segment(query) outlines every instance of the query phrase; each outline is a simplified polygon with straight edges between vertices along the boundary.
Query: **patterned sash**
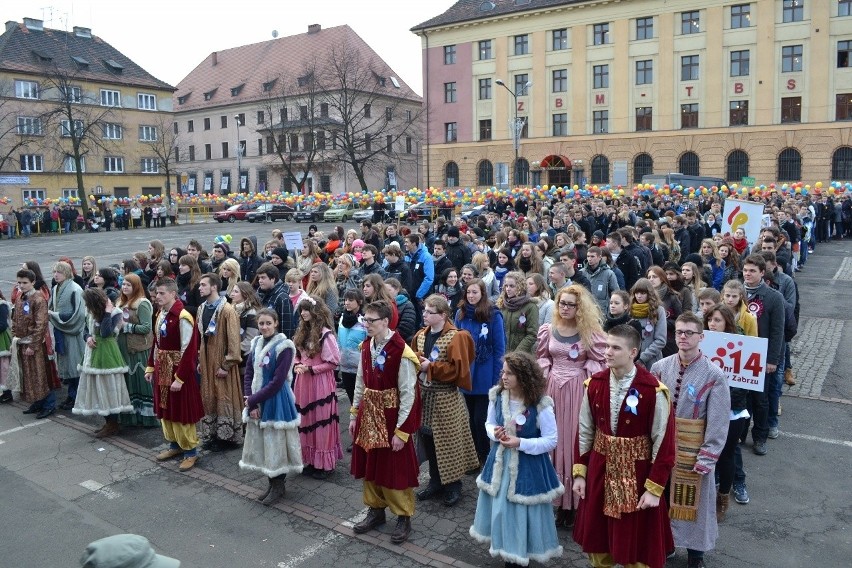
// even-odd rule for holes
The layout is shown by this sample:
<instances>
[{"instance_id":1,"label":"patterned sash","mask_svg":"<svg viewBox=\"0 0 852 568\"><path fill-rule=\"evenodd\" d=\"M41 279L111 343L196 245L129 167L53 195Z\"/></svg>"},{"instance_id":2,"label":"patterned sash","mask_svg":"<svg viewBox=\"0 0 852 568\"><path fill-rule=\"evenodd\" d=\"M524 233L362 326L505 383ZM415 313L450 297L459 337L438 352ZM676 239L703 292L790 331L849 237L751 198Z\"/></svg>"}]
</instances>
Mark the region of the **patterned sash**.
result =
<instances>
[{"instance_id":1,"label":"patterned sash","mask_svg":"<svg viewBox=\"0 0 852 568\"><path fill-rule=\"evenodd\" d=\"M385 409L399 407L399 390L395 388L380 390L365 388L363 395L360 402L358 411L360 422L358 435L355 443L367 451L374 449L390 447L387 424L384 412Z\"/></svg>"},{"instance_id":2,"label":"patterned sash","mask_svg":"<svg viewBox=\"0 0 852 568\"><path fill-rule=\"evenodd\" d=\"M605 435L598 429L594 441L593 450L606 458L606 466L604 480L604 514L613 518L620 519L622 513L631 513L636 511L639 499L636 476L635 462L641 460L649 460L651 456L651 444L650 437L644 436L629 438Z\"/></svg>"},{"instance_id":3,"label":"patterned sash","mask_svg":"<svg viewBox=\"0 0 852 568\"><path fill-rule=\"evenodd\" d=\"M701 475L693 471L700 450L704 440L705 428L705 420L699 419L676 418L676 436L677 444L676 463L673 469L670 493L670 508L669 515L671 519L689 521L696 521L700 496Z\"/></svg>"},{"instance_id":4,"label":"patterned sash","mask_svg":"<svg viewBox=\"0 0 852 568\"><path fill-rule=\"evenodd\" d=\"M156 354L156 367L158 371L159 407L164 410L168 408L168 398L171 384L174 380L174 372L180 362L181 354L179 350L175 351L167 350L158 350Z\"/></svg>"}]
</instances>

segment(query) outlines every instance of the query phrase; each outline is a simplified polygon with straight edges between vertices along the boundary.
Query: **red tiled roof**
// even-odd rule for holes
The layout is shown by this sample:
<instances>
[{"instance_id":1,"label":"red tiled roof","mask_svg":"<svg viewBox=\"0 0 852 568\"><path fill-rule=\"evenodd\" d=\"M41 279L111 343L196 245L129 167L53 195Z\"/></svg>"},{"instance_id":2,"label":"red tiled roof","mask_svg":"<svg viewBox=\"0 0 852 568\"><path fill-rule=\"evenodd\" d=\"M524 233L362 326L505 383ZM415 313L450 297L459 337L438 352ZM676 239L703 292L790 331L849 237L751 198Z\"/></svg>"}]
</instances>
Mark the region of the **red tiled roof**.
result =
<instances>
[{"instance_id":1,"label":"red tiled roof","mask_svg":"<svg viewBox=\"0 0 852 568\"><path fill-rule=\"evenodd\" d=\"M411 31L416 33L421 30L469 21L492 18L504 15L574 4L579 4L593 0L531 0L527 1L507 0L459 0L443 13L413 27Z\"/></svg>"},{"instance_id":2,"label":"red tiled roof","mask_svg":"<svg viewBox=\"0 0 852 568\"><path fill-rule=\"evenodd\" d=\"M44 76L56 72L67 74L77 80L168 90L175 90L171 85L154 77L98 36L80 37L73 32L51 29L31 30L22 23L18 23L0 35L0 70ZM121 65L121 73L115 73L106 63L109 59ZM72 57L80 58L89 64L81 66Z\"/></svg>"},{"instance_id":3,"label":"red tiled roof","mask_svg":"<svg viewBox=\"0 0 852 568\"><path fill-rule=\"evenodd\" d=\"M281 81L292 81L295 89L299 78L313 61L322 61L322 57L335 49L341 49L347 52L359 51L361 62L371 62L375 73L386 78L385 88L388 96L420 101L421 99L348 24L314 32L295 35L213 52L183 79L179 83L173 97L176 112L249 102L264 99L263 84L278 78L274 92L281 93ZM210 100L204 101L204 94L215 91ZM232 97L232 90L242 85L242 89ZM391 76L398 82L399 88L394 85ZM178 103L185 96L183 104Z\"/></svg>"}]
</instances>

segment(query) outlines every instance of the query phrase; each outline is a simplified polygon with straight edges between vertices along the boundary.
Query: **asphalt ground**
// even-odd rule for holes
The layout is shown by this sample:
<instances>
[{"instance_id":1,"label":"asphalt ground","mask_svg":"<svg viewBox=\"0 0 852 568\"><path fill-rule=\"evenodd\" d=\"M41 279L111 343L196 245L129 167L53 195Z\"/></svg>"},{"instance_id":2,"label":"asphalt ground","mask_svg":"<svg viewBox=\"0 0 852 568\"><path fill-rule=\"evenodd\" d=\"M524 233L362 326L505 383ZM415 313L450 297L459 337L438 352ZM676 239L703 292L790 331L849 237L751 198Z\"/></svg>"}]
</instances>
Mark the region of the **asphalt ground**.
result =
<instances>
[{"instance_id":1,"label":"asphalt ground","mask_svg":"<svg viewBox=\"0 0 852 568\"><path fill-rule=\"evenodd\" d=\"M395 519L377 532L355 537L350 528L364 513L359 484L349 474L349 453L328 482L295 475L288 480L287 496L275 507L267 508L253 500L266 487L264 478L238 470L239 451L205 454L190 473L178 473L176 462L157 464L152 458L164 446L159 429L126 429L112 440L96 441L90 435L101 423L60 412L43 422L22 414L23 404L0 405L0 567L75 567L88 541L122 531L147 536L159 552L183 560L183 566L205 568L252 566L284 568L332 566L502 566L466 534L474 513L477 492L473 477L465 477L462 503L448 510L438 501L417 504L411 541L400 547L389 542ZM773 567L846 566L851 548L849 473L852 468L852 368L847 361L852 345L849 305L852 294L852 240L821 244L797 278L802 298L800 334L792 344L798 385L785 388L780 438L768 441L769 455L760 458L743 445L751 501L747 506L733 503L721 528L716 550L705 556L708 567L768 566ZM170 246L185 244L192 237L209 244L216 235L230 233L235 239L255 233L262 244L274 229L307 231L307 224L204 223L171 228L39 237L0 242L0 285L7 295L21 262L34 258L47 273L56 257L94 255L101 264L116 263L157 237ZM588 565L567 531L560 531L565 556L546 565L580 567ZM340 390L341 442L348 447L346 395ZM666 566L686 566L684 550Z\"/></svg>"}]
</instances>

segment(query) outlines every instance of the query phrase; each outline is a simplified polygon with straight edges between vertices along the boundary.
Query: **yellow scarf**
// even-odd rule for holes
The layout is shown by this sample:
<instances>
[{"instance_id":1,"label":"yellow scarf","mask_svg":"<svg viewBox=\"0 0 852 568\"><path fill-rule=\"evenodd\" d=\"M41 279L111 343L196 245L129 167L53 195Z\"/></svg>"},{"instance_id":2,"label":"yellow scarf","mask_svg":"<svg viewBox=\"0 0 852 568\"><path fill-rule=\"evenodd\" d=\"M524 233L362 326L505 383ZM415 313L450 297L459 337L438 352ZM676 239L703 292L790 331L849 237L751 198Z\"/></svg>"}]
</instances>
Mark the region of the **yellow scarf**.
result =
<instances>
[{"instance_id":1,"label":"yellow scarf","mask_svg":"<svg viewBox=\"0 0 852 568\"><path fill-rule=\"evenodd\" d=\"M648 303L639 303L635 302L631 304L630 311L631 317L638 319L644 318L648 318L650 311Z\"/></svg>"}]
</instances>

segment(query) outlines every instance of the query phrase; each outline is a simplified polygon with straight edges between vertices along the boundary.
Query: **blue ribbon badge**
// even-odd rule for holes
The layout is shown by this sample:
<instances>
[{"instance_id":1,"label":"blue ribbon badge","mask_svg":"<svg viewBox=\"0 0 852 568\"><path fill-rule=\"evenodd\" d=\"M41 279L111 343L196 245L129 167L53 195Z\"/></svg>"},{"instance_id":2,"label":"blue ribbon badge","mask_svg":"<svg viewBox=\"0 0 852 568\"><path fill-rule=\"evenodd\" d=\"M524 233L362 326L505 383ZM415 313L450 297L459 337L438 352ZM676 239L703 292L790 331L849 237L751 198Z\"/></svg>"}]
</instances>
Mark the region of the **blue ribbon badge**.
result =
<instances>
[{"instance_id":1,"label":"blue ribbon badge","mask_svg":"<svg viewBox=\"0 0 852 568\"><path fill-rule=\"evenodd\" d=\"M638 389L632 388L628 391L628 395L625 400L625 406L626 404L625 412L629 412L635 415L638 415L637 407L639 402L639 394Z\"/></svg>"},{"instance_id":2,"label":"blue ribbon badge","mask_svg":"<svg viewBox=\"0 0 852 568\"><path fill-rule=\"evenodd\" d=\"M165 318L164 318L160 327L160 333L161 337L165 337L167 328Z\"/></svg>"},{"instance_id":3,"label":"blue ribbon badge","mask_svg":"<svg viewBox=\"0 0 852 568\"><path fill-rule=\"evenodd\" d=\"M433 346L433 347L431 351L429 359L431 362L435 362L439 357L440 355L440 351L438 347L439 346Z\"/></svg>"},{"instance_id":4,"label":"blue ribbon badge","mask_svg":"<svg viewBox=\"0 0 852 568\"><path fill-rule=\"evenodd\" d=\"M375 366L379 371L383 371L386 360L386 353L383 349L376 358L375 362Z\"/></svg>"},{"instance_id":5,"label":"blue ribbon badge","mask_svg":"<svg viewBox=\"0 0 852 568\"><path fill-rule=\"evenodd\" d=\"M487 338L489 332L487 323L483 323L481 326L481 330L479 336L479 337L484 339Z\"/></svg>"},{"instance_id":6,"label":"blue ribbon badge","mask_svg":"<svg viewBox=\"0 0 852 568\"><path fill-rule=\"evenodd\" d=\"M30 312L30 306L28 301L25 301L22 306L23 313L28 315Z\"/></svg>"}]
</instances>

